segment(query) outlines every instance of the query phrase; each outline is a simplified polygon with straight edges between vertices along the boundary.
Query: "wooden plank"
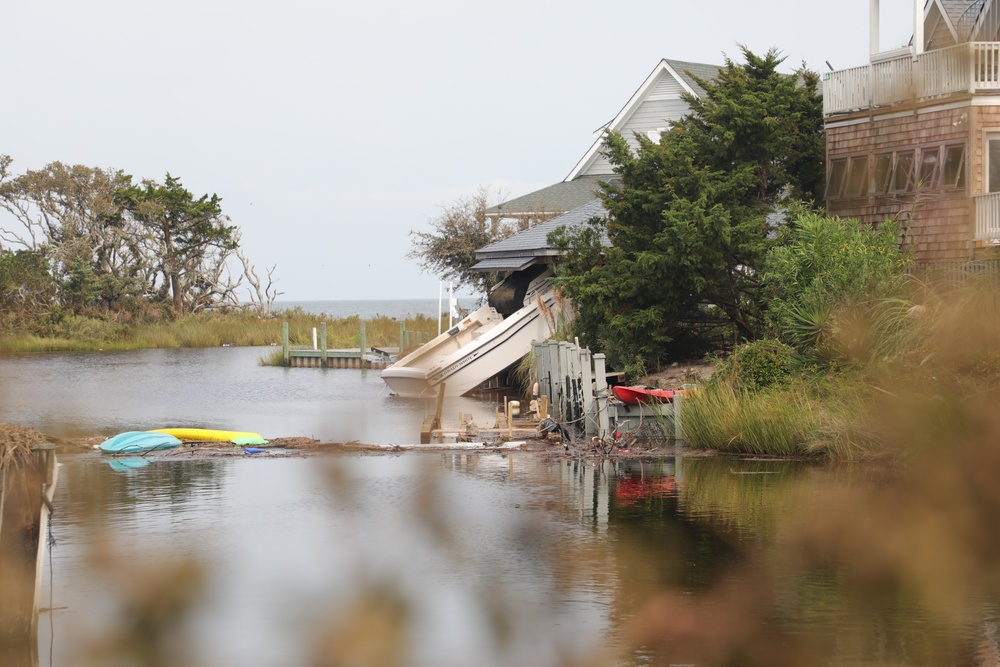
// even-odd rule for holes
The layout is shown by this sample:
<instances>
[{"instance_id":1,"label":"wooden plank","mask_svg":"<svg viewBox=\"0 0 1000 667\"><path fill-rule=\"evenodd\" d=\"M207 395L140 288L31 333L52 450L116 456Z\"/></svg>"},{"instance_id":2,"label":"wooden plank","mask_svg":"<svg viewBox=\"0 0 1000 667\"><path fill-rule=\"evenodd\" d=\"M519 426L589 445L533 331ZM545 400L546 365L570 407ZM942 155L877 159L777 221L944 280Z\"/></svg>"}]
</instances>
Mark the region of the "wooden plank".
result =
<instances>
[{"instance_id":1,"label":"wooden plank","mask_svg":"<svg viewBox=\"0 0 1000 667\"><path fill-rule=\"evenodd\" d=\"M435 413L435 417L437 424L440 424L442 415L444 398L445 394L446 384L447 383L443 382L439 384L439 391L436 411Z\"/></svg>"},{"instance_id":2,"label":"wooden plank","mask_svg":"<svg viewBox=\"0 0 1000 667\"><path fill-rule=\"evenodd\" d=\"M420 444L430 444L431 439L437 425L434 416L430 415L425 418L421 427L420 438Z\"/></svg>"},{"instance_id":3,"label":"wooden plank","mask_svg":"<svg viewBox=\"0 0 1000 667\"><path fill-rule=\"evenodd\" d=\"M320 337L321 359L321 367L328 368L327 332L327 322L321 322L320 327Z\"/></svg>"}]
</instances>

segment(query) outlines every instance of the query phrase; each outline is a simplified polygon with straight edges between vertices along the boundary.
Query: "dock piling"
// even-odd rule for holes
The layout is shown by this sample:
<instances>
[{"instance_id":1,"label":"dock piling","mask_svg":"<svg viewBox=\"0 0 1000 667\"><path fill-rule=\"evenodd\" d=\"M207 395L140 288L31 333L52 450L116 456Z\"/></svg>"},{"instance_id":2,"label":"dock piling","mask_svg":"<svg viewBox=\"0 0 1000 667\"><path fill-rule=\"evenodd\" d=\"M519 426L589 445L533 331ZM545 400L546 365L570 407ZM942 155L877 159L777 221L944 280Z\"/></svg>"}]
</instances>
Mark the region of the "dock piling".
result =
<instances>
[{"instance_id":1,"label":"dock piling","mask_svg":"<svg viewBox=\"0 0 1000 667\"><path fill-rule=\"evenodd\" d=\"M282 322L282 345L283 361L285 365L289 365L289 327L288 322Z\"/></svg>"}]
</instances>

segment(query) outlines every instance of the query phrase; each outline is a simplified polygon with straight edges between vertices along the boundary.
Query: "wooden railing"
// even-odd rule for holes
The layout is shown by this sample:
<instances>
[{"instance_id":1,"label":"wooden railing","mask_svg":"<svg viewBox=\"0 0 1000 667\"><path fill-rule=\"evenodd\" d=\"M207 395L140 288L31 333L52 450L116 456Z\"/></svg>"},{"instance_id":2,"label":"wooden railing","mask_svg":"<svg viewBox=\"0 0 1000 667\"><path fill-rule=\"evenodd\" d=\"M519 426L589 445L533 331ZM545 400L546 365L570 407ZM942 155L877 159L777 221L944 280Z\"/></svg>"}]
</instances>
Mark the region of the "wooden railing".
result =
<instances>
[{"instance_id":1,"label":"wooden railing","mask_svg":"<svg viewBox=\"0 0 1000 667\"><path fill-rule=\"evenodd\" d=\"M991 193L974 196L975 206L975 241L995 241L1000 239L1000 193Z\"/></svg>"},{"instance_id":2,"label":"wooden railing","mask_svg":"<svg viewBox=\"0 0 1000 667\"><path fill-rule=\"evenodd\" d=\"M900 102L931 98L957 93L1000 92L1000 42L972 42L924 53L915 58L909 55L872 62L867 65L830 73L824 82L824 114L832 114L892 105Z\"/></svg>"}]
</instances>

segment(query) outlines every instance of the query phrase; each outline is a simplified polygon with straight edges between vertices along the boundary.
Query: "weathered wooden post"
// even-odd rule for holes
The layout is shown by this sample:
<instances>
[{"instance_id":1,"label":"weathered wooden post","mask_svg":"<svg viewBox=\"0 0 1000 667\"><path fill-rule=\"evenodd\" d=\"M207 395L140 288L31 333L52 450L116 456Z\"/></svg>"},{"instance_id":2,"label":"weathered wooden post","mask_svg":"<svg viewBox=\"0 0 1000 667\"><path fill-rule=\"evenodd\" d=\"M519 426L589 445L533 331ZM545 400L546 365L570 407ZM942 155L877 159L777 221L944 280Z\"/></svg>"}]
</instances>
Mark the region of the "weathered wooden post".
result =
<instances>
[{"instance_id":1,"label":"weathered wooden post","mask_svg":"<svg viewBox=\"0 0 1000 667\"><path fill-rule=\"evenodd\" d=\"M567 354L568 343L562 342L557 346L558 354L559 380L560 418L560 422L566 422L572 419L571 396L571 384L569 360Z\"/></svg>"},{"instance_id":2,"label":"weathered wooden post","mask_svg":"<svg viewBox=\"0 0 1000 667\"><path fill-rule=\"evenodd\" d=\"M401 355L406 348L405 333L405 323L402 321L400 321L399 328L399 354ZM440 314L439 316L439 322L440 320Z\"/></svg>"},{"instance_id":3,"label":"weathered wooden post","mask_svg":"<svg viewBox=\"0 0 1000 667\"><path fill-rule=\"evenodd\" d=\"M37 619L49 516L57 478L55 446L46 443L30 447L0 445L0 592L0 662L6 664L14 656L31 656L37 649Z\"/></svg>"},{"instance_id":4,"label":"weathered wooden post","mask_svg":"<svg viewBox=\"0 0 1000 667\"><path fill-rule=\"evenodd\" d=\"M582 374L581 383L581 387L583 402L583 412L585 423L585 435L590 436L597 435L598 429L594 412L593 378L592 374L591 353L589 349L583 347L580 351L581 364L580 362L580 369Z\"/></svg>"},{"instance_id":5,"label":"weathered wooden post","mask_svg":"<svg viewBox=\"0 0 1000 667\"><path fill-rule=\"evenodd\" d=\"M546 351L547 348L545 342L534 341L532 345L535 361L536 380L538 385L538 396L534 396L537 400L541 395L548 396L547 379L548 381L548 361Z\"/></svg>"},{"instance_id":6,"label":"weathered wooden post","mask_svg":"<svg viewBox=\"0 0 1000 667\"><path fill-rule=\"evenodd\" d=\"M683 441L682 417L684 400L684 395L680 393L674 395L672 406L673 406L673 434L675 439Z\"/></svg>"},{"instance_id":7,"label":"weathered wooden post","mask_svg":"<svg viewBox=\"0 0 1000 667\"><path fill-rule=\"evenodd\" d=\"M321 368L328 368L328 357L327 328L327 324L325 321L320 323L320 346Z\"/></svg>"},{"instance_id":8,"label":"weathered wooden post","mask_svg":"<svg viewBox=\"0 0 1000 667\"><path fill-rule=\"evenodd\" d=\"M599 434L601 438L610 432L608 409L608 392L606 372L606 355L602 353L597 353L593 355L594 362L595 382L595 395Z\"/></svg>"},{"instance_id":9,"label":"weathered wooden post","mask_svg":"<svg viewBox=\"0 0 1000 667\"><path fill-rule=\"evenodd\" d=\"M288 322L282 322L282 352L284 365L289 365L289 327Z\"/></svg>"},{"instance_id":10,"label":"weathered wooden post","mask_svg":"<svg viewBox=\"0 0 1000 667\"><path fill-rule=\"evenodd\" d=\"M554 340L548 340L546 346L548 362L548 393L550 401L550 406L553 418L559 421L562 417L561 412L559 387L560 387L559 379L561 372L559 366L558 342Z\"/></svg>"},{"instance_id":11,"label":"weathered wooden post","mask_svg":"<svg viewBox=\"0 0 1000 667\"><path fill-rule=\"evenodd\" d=\"M366 342L366 324L363 319L360 323L360 338L359 361L358 368L365 368L365 355L367 347Z\"/></svg>"}]
</instances>

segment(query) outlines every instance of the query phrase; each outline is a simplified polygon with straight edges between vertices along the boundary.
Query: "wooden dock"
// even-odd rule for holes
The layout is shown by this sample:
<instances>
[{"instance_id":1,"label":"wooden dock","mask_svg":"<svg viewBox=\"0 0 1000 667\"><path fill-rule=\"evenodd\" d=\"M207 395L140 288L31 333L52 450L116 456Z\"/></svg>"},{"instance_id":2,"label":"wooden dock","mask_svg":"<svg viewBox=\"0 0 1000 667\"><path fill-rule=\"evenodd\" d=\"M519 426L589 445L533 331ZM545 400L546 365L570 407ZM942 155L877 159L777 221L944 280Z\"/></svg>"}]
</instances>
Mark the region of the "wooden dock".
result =
<instances>
[{"instance_id":1,"label":"wooden dock","mask_svg":"<svg viewBox=\"0 0 1000 667\"><path fill-rule=\"evenodd\" d=\"M469 442L485 434L491 439L499 441L508 441L537 437L540 420L547 418L548 402L546 397L542 397L538 405L538 411L533 418L518 420L521 403L508 401L505 397L503 412L495 408L495 426L491 428L478 427L470 416L459 412L457 426L443 424L443 408L445 392L445 383L440 383L438 387L437 406L435 414L426 416L421 427L420 444L427 445L436 442L443 443L446 438L453 438L458 442Z\"/></svg>"},{"instance_id":2,"label":"wooden dock","mask_svg":"<svg viewBox=\"0 0 1000 667\"><path fill-rule=\"evenodd\" d=\"M367 347L366 342L366 331L365 324L362 320L359 333L360 347L344 349L327 349L327 330L325 321L318 328L313 330L313 346L308 348L300 347L294 348L290 345L288 323L282 322L282 353L285 366L301 368L347 368L380 369L391 365L400 350L395 347ZM401 340L404 333L401 327Z\"/></svg>"},{"instance_id":3,"label":"wooden dock","mask_svg":"<svg viewBox=\"0 0 1000 667\"><path fill-rule=\"evenodd\" d=\"M360 348L352 349L289 349L286 357L289 367L326 368L352 368L379 369L387 367L398 351L398 348L372 348L363 352Z\"/></svg>"}]
</instances>

